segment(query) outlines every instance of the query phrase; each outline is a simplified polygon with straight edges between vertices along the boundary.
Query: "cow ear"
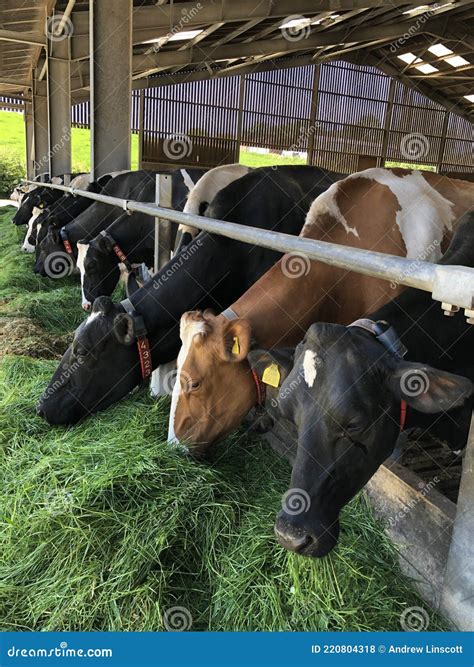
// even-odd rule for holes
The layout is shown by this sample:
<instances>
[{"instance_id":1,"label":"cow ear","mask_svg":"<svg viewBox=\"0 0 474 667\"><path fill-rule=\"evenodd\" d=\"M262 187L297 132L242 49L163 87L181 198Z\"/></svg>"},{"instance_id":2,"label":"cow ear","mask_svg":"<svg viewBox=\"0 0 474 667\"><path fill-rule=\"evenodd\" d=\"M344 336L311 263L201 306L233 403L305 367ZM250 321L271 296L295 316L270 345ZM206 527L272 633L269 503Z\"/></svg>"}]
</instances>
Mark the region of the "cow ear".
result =
<instances>
[{"instance_id":1,"label":"cow ear","mask_svg":"<svg viewBox=\"0 0 474 667\"><path fill-rule=\"evenodd\" d=\"M135 332L134 321L131 315L124 313L120 313L115 317L113 325L113 331L115 336L119 343L129 346L133 344L135 340Z\"/></svg>"},{"instance_id":2,"label":"cow ear","mask_svg":"<svg viewBox=\"0 0 474 667\"><path fill-rule=\"evenodd\" d=\"M431 413L445 412L454 408L461 406L472 393L474 388L472 383L469 379L425 365L402 361L392 372L389 379L389 385L393 394L420 412Z\"/></svg>"},{"instance_id":3,"label":"cow ear","mask_svg":"<svg viewBox=\"0 0 474 667\"><path fill-rule=\"evenodd\" d=\"M108 254L112 248L112 244L109 237L101 235L98 235L94 241L96 247L98 251L104 254Z\"/></svg>"},{"instance_id":4,"label":"cow ear","mask_svg":"<svg viewBox=\"0 0 474 667\"><path fill-rule=\"evenodd\" d=\"M100 296L94 300L92 309L92 313L101 313L107 316L111 311L113 307L113 303L112 299L108 296Z\"/></svg>"},{"instance_id":5,"label":"cow ear","mask_svg":"<svg viewBox=\"0 0 474 667\"><path fill-rule=\"evenodd\" d=\"M223 327L223 334L221 340L221 356L225 361L236 362L241 362L246 358L250 350L251 338L251 325L247 320L241 319L237 319L225 323Z\"/></svg>"}]
</instances>

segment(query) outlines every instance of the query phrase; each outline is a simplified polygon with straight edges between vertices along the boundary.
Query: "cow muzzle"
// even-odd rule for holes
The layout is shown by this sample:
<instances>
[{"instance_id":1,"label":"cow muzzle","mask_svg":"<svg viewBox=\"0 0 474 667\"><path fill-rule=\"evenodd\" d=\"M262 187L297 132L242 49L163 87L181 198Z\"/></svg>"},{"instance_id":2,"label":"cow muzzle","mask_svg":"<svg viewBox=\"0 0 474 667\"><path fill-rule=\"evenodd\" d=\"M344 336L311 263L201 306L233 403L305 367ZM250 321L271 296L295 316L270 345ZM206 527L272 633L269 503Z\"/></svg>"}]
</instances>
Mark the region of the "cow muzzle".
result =
<instances>
[{"instance_id":1,"label":"cow muzzle","mask_svg":"<svg viewBox=\"0 0 474 667\"><path fill-rule=\"evenodd\" d=\"M295 525L285 513L281 512L278 516L274 528L275 535L280 545L287 550L292 551L300 555L309 557L318 558L326 556L334 547L337 543L339 532L339 524L338 520L324 528L322 524L315 529L304 526Z\"/></svg>"}]
</instances>

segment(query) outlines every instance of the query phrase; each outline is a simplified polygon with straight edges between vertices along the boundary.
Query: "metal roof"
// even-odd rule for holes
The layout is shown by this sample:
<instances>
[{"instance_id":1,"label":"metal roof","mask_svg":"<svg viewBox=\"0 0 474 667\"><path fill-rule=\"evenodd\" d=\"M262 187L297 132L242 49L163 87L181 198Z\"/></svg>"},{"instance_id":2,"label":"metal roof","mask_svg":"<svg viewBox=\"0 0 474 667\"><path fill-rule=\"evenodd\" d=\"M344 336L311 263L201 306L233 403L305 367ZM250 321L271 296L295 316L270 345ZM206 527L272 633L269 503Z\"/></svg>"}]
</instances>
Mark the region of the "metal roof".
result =
<instances>
[{"instance_id":1,"label":"metal roof","mask_svg":"<svg viewBox=\"0 0 474 667\"><path fill-rule=\"evenodd\" d=\"M465 0L431 2L420 5L423 0L405 0L399 3L383 0L268 0L201 0L192 2L177 0L135 0L133 8L133 75L135 88L148 86L157 74L165 74L172 81L219 76L339 59L376 66L451 110L472 120L474 104L464 96L474 94L472 74L474 65L474 2ZM74 101L85 99L89 82L88 50L89 0L68 0L2 0L0 7L0 94L26 94L30 88L33 67L42 67L47 18L71 8L71 88ZM189 31L201 31L185 40L176 40L176 35ZM410 63L399 58L411 54L418 59ZM435 55L440 49L445 55ZM449 62L455 56L462 59Z\"/></svg>"}]
</instances>

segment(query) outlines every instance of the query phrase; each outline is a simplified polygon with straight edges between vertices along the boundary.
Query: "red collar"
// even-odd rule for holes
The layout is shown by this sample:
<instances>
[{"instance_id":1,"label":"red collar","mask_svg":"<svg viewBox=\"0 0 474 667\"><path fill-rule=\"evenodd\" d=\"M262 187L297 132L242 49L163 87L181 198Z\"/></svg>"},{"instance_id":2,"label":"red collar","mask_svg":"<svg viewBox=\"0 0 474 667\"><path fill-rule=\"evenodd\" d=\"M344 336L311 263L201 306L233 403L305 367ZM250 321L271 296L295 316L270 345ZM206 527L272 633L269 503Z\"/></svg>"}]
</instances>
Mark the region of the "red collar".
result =
<instances>
[{"instance_id":1,"label":"red collar","mask_svg":"<svg viewBox=\"0 0 474 667\"><path fill-rule=\"evenodd\" d=\"M73 253L72 247L67 235L67 233L64 227L60 229L60 236L67 254L72 255Z\"/></svg>"},{"instance_id":2,"label":"red collar","mask_svg":"<svg viewBox=\"0 0 474 667\"><path fill-rule=\"evenodd\" d=\"M402 399L400 403L400 417L399 422L400 432L403 432L405 426L407 414L407 405L406 401Z\"/></svg>"},{"instance_id":3,"label":"red collar","mask_svg":"<svg viewBox=\"0 0 474 667\"><path fill-rule=\"evenodd\" d=\"M265 402L266 392L265 386L260 380L256 371L251 368L252 376L256 387L257 395L257 401L256 405L263 406Z\"/></svg>"},{"instance_id":4,"label":"red collar","mask_svg":"<svg viewBox=\"0 0 474 667\"><path fill-rule=\"evenodd\" d=\"M137 341L137 348L140 362L142 379L144 380L150 377L153 372L151 351L146 328L143 318L135 309L131 301L128 298L120 302L126 312L133 318L134 322L135 334Z\"/></svg>"}]
</instances>

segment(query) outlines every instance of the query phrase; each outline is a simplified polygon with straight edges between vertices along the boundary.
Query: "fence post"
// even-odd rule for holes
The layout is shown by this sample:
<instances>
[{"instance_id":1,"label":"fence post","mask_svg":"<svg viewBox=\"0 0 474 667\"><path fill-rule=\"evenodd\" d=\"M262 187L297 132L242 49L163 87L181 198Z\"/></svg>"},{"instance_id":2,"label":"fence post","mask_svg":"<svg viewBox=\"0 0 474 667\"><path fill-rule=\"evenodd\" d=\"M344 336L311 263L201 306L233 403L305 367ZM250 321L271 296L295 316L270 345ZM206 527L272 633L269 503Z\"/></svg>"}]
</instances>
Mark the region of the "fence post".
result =
<instances>
[{"instance_id":1,"label":"fence post","mask_svg":"<svg viewBox=\"0 0 474 667\"><path fill-rule=\"evenodd\" d=\"M318 64L314 66L313 89L312 87L311 101L308 132L306 149L307 151L307 165L314 165L314 137L316 130L316 120L318 104L319 81L320 77L320 65Z\"/></svg>"},{"instance_id":2,"label":"fence post","mask_svg":"<svg viewBox=\"0 0 474 667\"><path fill-rule=\"evenodd\" d=\"M384 167L387 157L388 148L391 129L393 110L395 91L395 79L391 78L390 81L384 126L382 147L380 159L380 167Z\"/></svg>"},{"instance_id":3,"label":"fence post","mask_svg":"<svg viewBox=\"0 0 474 667\"><path fill-rule=\"evenodd\" d=\"M168 262L171 256L171 221L159 217L155 217L154 260L154 275L163 266ZM161 365L157 369L153 371L150 383L150 395L154 397L170 393L171 385L169 378L176 366L176 362L174 361ZM172 178L170 174L157 174L156 178L155 201L156 205L168 208L172 208Z\"/></svg>"},{"instance_id":4,"label":"fence post","mask_svg":"<svg viewBox=\"0 0 474 667\"><path fill-rule=\"evenodd\" d=\"M442 169L444 155L447 136L448 126L450 113L447 109L444 114L443 122L442 133L438 155L437 162L437 168L438 174Z\"/></svg>"},{"instance_id":5,"label":"fence post","mask_svg":"<svg viewBox=\"0 0 474 667\"><path fill-rule=\"evenodd\" d=\"M154 273L157 273L160 268L169 261L171 254L171 221L159 217L155 217L155 232L154 255ZM172 178L170 174L156 174L155 202L157 206L168 208L172 208Z\"/></svg>"}]
</instances>

